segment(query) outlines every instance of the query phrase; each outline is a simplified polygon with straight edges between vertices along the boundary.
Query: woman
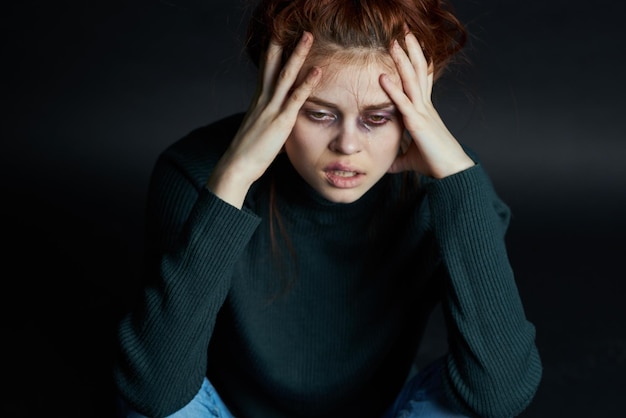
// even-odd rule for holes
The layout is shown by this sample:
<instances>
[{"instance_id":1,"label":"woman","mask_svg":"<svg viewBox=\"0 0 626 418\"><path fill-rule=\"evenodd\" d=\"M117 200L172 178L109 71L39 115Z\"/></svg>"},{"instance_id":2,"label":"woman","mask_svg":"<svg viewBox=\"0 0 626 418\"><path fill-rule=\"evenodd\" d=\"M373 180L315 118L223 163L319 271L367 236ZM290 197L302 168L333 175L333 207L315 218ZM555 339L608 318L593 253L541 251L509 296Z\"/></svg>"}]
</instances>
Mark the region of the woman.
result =
<instances>
[{"instance_id":1,"label":"woman","mask_svg":"<svg viewBox=\"0 0 626 418\"><path fill-rule=\"evenodd\" d=\"M508 417L517 415L530 403L541 378L541 365L534 339L534 327L525 317L505 248L504 235L509 219L508 207L499 199L478 160L451 135L430 101L433 84L463 45L466 32L444 2L436 0L262 0L249 25L248 51L259 68L258 91L247 113L229 117L196 130L164 151L156 163L151 181L148 206L146 281L139 300L119 326L119 354L114 377L131 416L216 417ZM443 308L449 348L443 357L415 375L409 375L430 313L439 302Z\"/></svg>"}]
</instances>

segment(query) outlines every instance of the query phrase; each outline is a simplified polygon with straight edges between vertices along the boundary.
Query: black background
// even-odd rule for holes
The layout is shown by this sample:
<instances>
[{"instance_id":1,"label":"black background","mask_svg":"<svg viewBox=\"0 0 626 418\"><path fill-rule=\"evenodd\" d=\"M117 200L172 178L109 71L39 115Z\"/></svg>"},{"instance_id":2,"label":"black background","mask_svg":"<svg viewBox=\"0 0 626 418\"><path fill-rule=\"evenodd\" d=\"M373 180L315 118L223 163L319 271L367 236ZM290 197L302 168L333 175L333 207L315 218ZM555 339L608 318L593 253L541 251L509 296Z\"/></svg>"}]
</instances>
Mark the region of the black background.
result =
<instances>
[{"instance_id":1,"label":"black background","mask_svg":"<svg viewBox=\"0 0 626 418\"><path fill-rule=\"evenodd\" d=\"M243 2L184 0L40 1L12 2L2 7L2 145L0 149L2 242L3 397L2 416L112 417L113 412L109 364L113 325L124 309L139 272L144 198L152 165L162 149L194 128L247 107L255 77L241 49L246 12ZM537 342L545 365L541 389L523 417L626 417L623 395L626 391L626 275L623 268L626 200L625 86L623 2L613 1L486 1L455 2L456 7L472 38L466 50L471 62L454 68L435 90L435 103L455 136L478 151L500 193L514 211L509 238L510 254L528 316L537 326ZM422 353L426 358L440 347L440 332L434 327Z\"/></svg>"}]
</instances>

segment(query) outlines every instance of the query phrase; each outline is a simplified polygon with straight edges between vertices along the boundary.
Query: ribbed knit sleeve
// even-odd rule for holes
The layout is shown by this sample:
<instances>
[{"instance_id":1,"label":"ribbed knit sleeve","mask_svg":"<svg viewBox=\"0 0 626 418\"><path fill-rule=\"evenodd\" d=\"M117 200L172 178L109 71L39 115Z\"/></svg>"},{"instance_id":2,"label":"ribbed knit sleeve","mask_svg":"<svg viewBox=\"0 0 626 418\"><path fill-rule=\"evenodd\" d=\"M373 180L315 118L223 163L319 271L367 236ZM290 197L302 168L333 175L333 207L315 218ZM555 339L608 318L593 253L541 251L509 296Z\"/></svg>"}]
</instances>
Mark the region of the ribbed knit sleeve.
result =
<instances>
[{"instance_id":1,"label":"ribbed knit sleeve","mask_svg":"<svg viewBox=\"0 0 626 418\"><path fill-rule=\"evenodd\" d=\"M114 377L121 394L133 408L145 415L153 417L167 416L187 404L199 390L207 368L207 348L213 332L217 315L230 289L233 267L261 221L254 213L232 207L203 187L209 169L207 161L195 161L170 151L159 158L152 176L148 207L146 281L139 299L131 311L120 323L118 331L118 358L114 370Z\"/></svg>"},{"instance_id":2,"label":"ribbed knit sleeve","mask_svg":"<svg viewBox=\"0 0 626 418\"><path fill-rule=\"evenodd\" d=\"M449 351L443 379L449 397L463 411L471 416L488 417L512 417L521 413L533 398L541 378L542 368L535 342L535 328L526 318L506 250L504 237L509 221L509 209L496 195L489 179L479 163L471 168L444 179L431 182L428 186L429 202L433 218L435 236L442 255L445 280L445 296L442 304L448 330Z\"/></svg>"}]
</instances>

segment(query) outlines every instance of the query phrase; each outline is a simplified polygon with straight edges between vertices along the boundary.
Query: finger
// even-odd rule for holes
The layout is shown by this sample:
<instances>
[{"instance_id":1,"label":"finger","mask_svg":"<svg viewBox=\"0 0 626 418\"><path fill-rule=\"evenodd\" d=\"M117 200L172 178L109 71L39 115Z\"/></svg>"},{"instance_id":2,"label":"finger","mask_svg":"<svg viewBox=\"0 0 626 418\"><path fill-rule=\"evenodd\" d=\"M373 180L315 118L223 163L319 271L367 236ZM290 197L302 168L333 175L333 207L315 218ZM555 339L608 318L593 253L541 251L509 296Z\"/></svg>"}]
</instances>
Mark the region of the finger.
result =
<instances>
[{"instance_id":1,"label":"finger","mask_svg":"<svg viewBox=\"0 0 626 418\"><path fill-rule=\"evenodd\" d=\"M395 64L401 79L403 88L407 96L412 100L422 97L420 85L416 73L416 71L404 50L400 46L396 39L392 45L390 53Z\"/></svg>"},{"instance_id":2,"label":"finger","mask_svg":"<svg viewBox=\"0 0 626 418\"><path fill-rule=\"evenodd\" d=\"M280 68L280 59L282 51L282 47L273 40L269 44L260 63L259 70L257 76L257 82L250 106L244 118L243 124L247 126L252 123L251 120L257 119L253 115L265 107L271 97L274 87L276 76Z\"/></svg>"},{"instance_id":3,"label":"finger","mask_svg":"<svg viewBox=\"0 0 626 418\"><path fill-rule=\"evenodd\" d=\"M415 118L416 109L413 103L407 95L402 86L398 85L388 74L381 74L379 81L383 89L388 95L395 105L402 116L404 121L408 128L410 124L409 122Z\"/></svg>"},{"instance_id":4,"label":"finger","mask_svg":"<svg viewBox=\"0 0 626 418\"><path fill-rule=\"evenodd\" d=\"M297 114L304 103L306 101L321 78L322 70L316 66L309 70L303 82L294 89L289 96L289 97L284 106L283 112L287 117L288 120L295 120Z\"/></svg>"},{"instance_id":5,"label":"finger","mask_svg":"<svg viewBox=\"0 0 626 418\"><path fill-rule=\"evenodd\" d=\"M418 79L420 89L425 96L423 97L430 97L430 91L428 91L428 71L430 66L426 60L422 47L413 33L409 33L405 36L405 40L407 47L408 55Z\"/></svg>"},{"instance_id":6,"label":"finger","mask_svg":"<svg viewBox=\"0 0 626 418\"><path fill-rule=\"evenodd\" d=\"M429 97L432 95L432 91L434 83L434 66L432 62L429 65L428 70L428 74L427 78L428 80L428 84L427 88Z\"/></svg>"},{"instance_id":7,"label":"finger","mask_svg":"<svg viewBox=\"0 0 626 418\"><path fill-rule=\"evenodd\" d=\"M280 63L282 52L282 47L273 40L272 40L269 45L268 49L266 53L266 57L262 71L262 77L263 87L265 91L268 91L268 86L272 90L272 87L275 82L277 75L280 70Z\"/></svg>"},{"instance_id":8,"label":"finger","mask_svg":"<svg viewBox=\"0 0 626 418\"><path fill-rule=\"evenodd\" d=\"M267 50L266 50L258 72L256 87L252 103L263 106L268 102L273 92L276 78L280 68L280 59L282 51L282 47L273 40L269 44Z\"/></svg>"},{"instance_id":9,"label":"finger","mask_svg":"<svg viewBox=\"0 0 626 418\"><path fill-rule=\"evenodd\" d=\"M304 32L303 35L295 49L280 72L277 79L275 91L272 100L276 105L281 106L293 86L310 50L313 40L312 34L308 32Z\"/></svg>"},{"instance_id":10,"label":"finger","mask_svg":"<svg viewBox=\"0 0 626 418\"><path fill-rule=\"evenodd\" d=\"M409 58L417 72L418 69L423 70L427 69L428 65L422 47L413 33L408 33L405 37L405 41L407 48Z\"/></svg>"}]
</instances>

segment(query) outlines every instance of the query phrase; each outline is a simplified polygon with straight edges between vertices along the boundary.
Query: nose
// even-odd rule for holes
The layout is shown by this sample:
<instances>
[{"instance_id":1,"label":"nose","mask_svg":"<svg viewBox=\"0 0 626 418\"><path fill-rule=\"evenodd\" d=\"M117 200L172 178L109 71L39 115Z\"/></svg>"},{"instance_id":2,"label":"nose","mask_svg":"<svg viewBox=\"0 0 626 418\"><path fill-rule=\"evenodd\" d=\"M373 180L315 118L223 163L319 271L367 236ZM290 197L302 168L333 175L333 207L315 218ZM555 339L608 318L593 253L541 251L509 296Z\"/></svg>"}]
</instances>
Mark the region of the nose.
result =
<instances>
[{"instance_id":1,"label":"nose","mask_svg":"<svg viewBox=\"0 0 626 418\"><path fill-rule=\"evenodd\" d=\"M333 140L330 142L329 147L334 152L347 155L358 153L362 150L362 142L363 138L361 138L362 134L356 126L344 125L337 133Z\"/></svg>"}]
</instances>

